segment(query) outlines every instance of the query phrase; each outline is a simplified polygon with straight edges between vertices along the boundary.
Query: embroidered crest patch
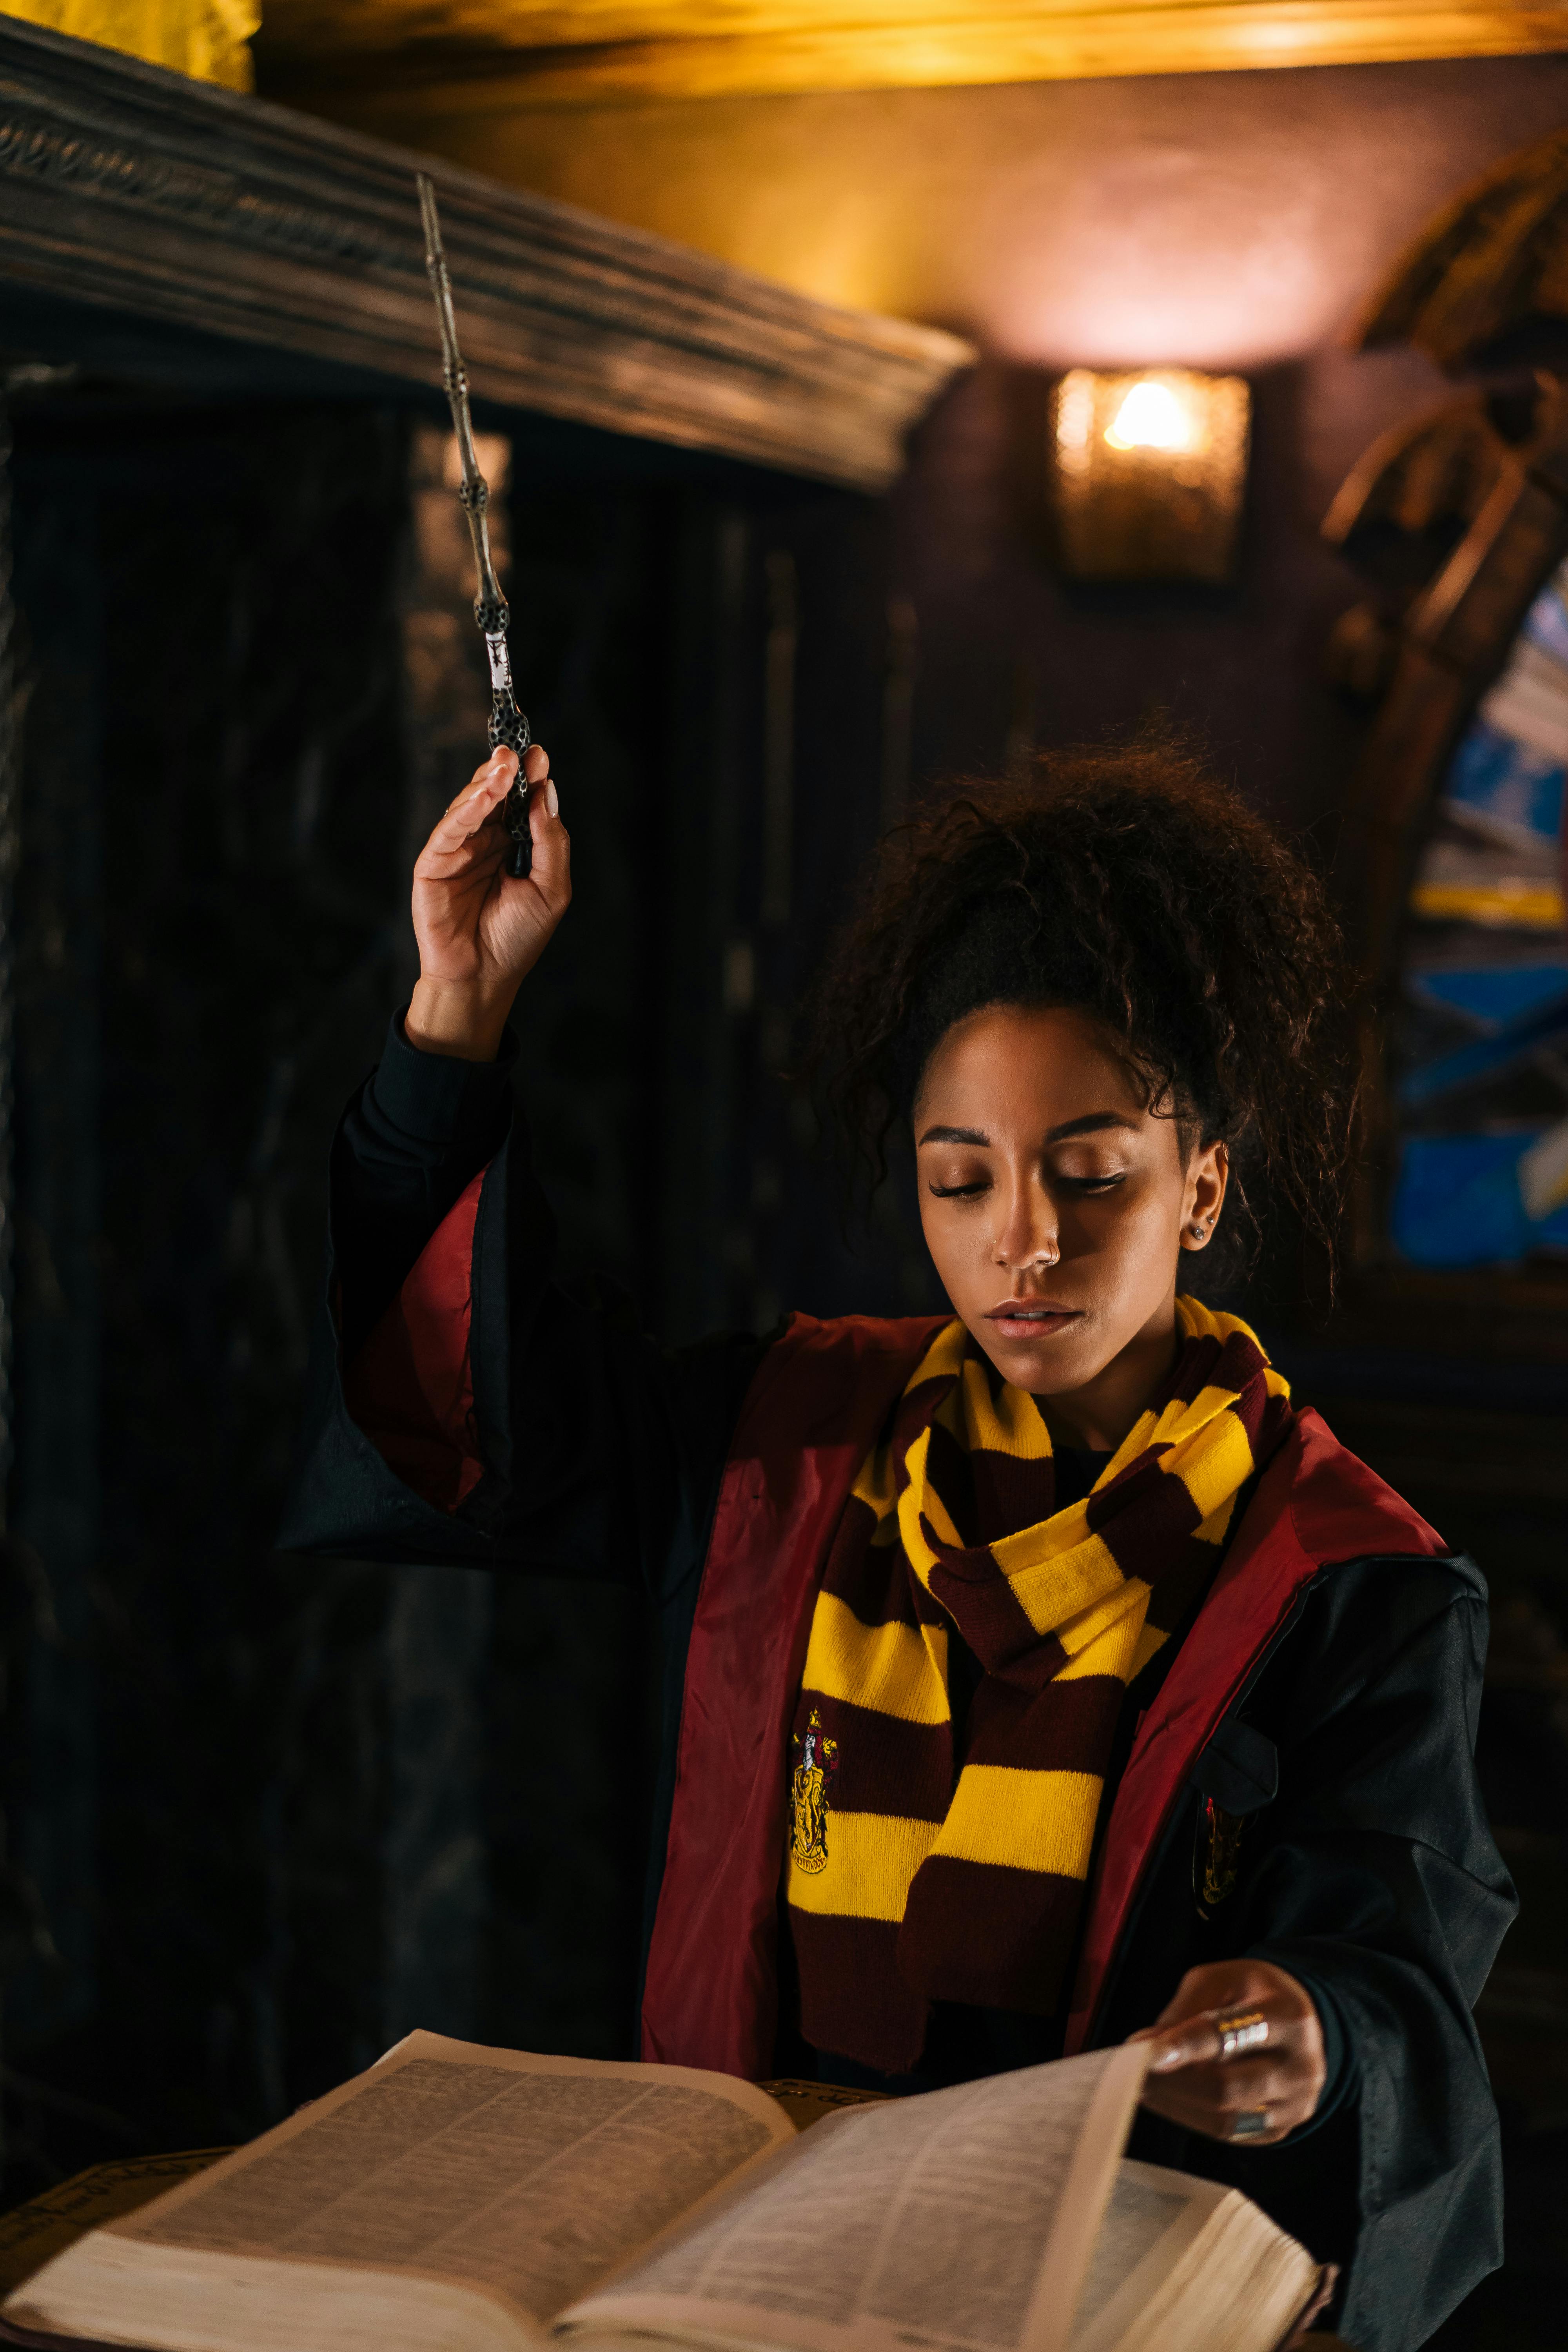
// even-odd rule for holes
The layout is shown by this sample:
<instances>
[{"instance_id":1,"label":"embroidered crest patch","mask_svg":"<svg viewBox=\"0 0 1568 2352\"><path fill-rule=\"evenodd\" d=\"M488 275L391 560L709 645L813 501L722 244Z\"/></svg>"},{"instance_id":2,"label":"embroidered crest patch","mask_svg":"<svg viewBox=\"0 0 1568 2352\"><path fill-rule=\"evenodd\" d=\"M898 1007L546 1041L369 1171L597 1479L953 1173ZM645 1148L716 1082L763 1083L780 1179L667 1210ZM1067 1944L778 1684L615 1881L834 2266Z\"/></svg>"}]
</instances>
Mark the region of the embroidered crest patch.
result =
<instances>
[{"instance_id":1,"label":"embroidered crest patch","mask_svg":"<svg viewBox=\"0 0 1568 2352\"><path fill-rule=\"evenodd\" d=\"M1204 1826L1206 1836L1206 1850L1204 1854L1201 1885L1201 1903L1211 1910L1229 1898L1237 1885L1244 1818L1226 1811L1211 1799L1205 1800Z\"/></svg>"},{"instance_id":2,"label":"embroidered crest patch","mask_svg":"<svg viewBox=\"0 0 1568 2352\"><path fill-rule=\"evenodd\" d=\"M797 1734L791 1740L797 1757L791 1780L791 1858L796 1869L813 1876L825 1869L829 1859L826 1839L829 1795L837 1767L837 1743L823 1735L819 1710L812 1709L804 1743Z\"/></svg>"}]
</instances>

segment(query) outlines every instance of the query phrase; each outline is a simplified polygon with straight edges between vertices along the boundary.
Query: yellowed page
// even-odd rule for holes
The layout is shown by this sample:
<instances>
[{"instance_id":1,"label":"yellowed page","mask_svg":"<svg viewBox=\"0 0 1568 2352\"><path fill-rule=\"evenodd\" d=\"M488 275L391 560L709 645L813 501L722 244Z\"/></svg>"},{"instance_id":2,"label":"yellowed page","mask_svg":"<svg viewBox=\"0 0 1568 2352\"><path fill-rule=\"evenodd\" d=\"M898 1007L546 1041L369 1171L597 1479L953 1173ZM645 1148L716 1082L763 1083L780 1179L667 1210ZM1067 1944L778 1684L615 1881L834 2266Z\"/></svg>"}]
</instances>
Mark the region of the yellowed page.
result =
<instances>
[{"instance_id":1,"label":"yellowed page","mask_svg":"<svg viewBox=\"0 0 1568 2352\"><path fill-rule=\"evenodd\" d=\"M5 2302L5 2317L26 2326L79 2332L67 2315L112 2267L124 2292L122 2325L107 2340L180 2345L195 2309L210 2333L212 2263L159 2263L174 2248L256 2272L286 2264L292 2325L311 2328L314 2293L321 2325L311 2352L343 2340L342 2272L437 2281L479 2293L534 2330L726 2179L795 2137L789 2122L765 2095L737 2080L691 2070L577 2061L489 2050L416 2032L372 2069L195 2179L67 2251ZM259 2352L271 2342L237 2286L214 2352ZM112 2265L104 2242L130 2242L145 2258Z\"/></svg>"},{"instance_id":2,"label":"yellowed page","mask_svg":"<svg viewBox=\"0 0 1568 2352\"><path fill-rule=\"evenodd\" d=\"M87 2238L55 2264L43 2315L29 2313L23 2291L5 2315L23 2326L96 2346L156 2347L163 2352L535 2352L551 2339L488 2288L461 2286L405 2271L387 2273L344 2264L289 2263L254 2255L145 2244L104 2230Z\"/></svg>"},{"instance_id":3,"label":"yellowed page","mask_svg":"<svg viewBox=\"0 0 1568 2352\"><path fill-rule=\"evenodd\" d=\"M1075 2315L1071 2352L1113 2352L1178 2264L1203 2235L1217 2208L1237 2194L1222 2185L1153 2166L1122 2160Z\"/></svg>"},{"instance_id":4,"label":"yellowed page","mask_svg":"<svg viewBox=\"0 0 1568 2352\"><path fill-rule=\"evenodd\" d=\"M813 2126L792 2154L771 2161L617 2278L566 2312L563 2327L768 2345L805 2352L1068 2352L1074 2312L1146 2070L1148 2047L1137 2044L835 2116Z\"/></svg>"}]
</instances>

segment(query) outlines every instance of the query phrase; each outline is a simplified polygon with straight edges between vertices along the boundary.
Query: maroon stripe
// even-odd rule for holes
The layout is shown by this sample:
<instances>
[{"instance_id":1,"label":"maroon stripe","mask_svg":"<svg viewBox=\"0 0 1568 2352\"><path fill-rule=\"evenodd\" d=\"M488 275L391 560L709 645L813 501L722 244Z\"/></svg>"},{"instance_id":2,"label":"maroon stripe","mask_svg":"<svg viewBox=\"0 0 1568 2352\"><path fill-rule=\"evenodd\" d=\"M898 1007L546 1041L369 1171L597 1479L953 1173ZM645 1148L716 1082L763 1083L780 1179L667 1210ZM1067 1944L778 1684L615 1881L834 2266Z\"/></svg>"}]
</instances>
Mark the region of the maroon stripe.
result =
<instances>
[{"instance_id":1,"label":"maroon stripe","mask_svg":"<svg viewBox=\"0 0 1568 2352\"><path fill-rule=\"evenodd\" d=\"M1161 1473L1159 1487L1140 1499L1137 1510L1128 1510L1098 1531L1123 1576L1139 1578L1152 1586L1184 1554L1187 1541L1202 1521L1196 1503L1181 1479Z\"/></svg>"},{"instance_id":2,"label":"maroon stripe","mask_svg":"<svg viewBox=\"0 0 1568 2352\"><path fill-rule=\"evenodd\" d=\"M1220 1548L1211 1543L1194 1541L1187 1546L1185 1557L1163 1572L1152 1591L1146 1624L1167 1633L1179 1622L1194 1598L1213 1576L1218 1562Z\"/></svg>"},{"instance_id":3,"label":"maroon stripe","mask_svg":"<svg viewBox=\"0 0 1568 2352\"><path fill-rule=\"evenodd\" d=\"M906 1392L900 1402L893 1417L890 1443L894 1459L899 1467L899 1485L907 1484L902 1468L908 1451L955 1384L952 1375L923 1381L921 1386Z\"/></svg>"},{"instance_id":4,"label":"maroon stripe","mask_svg":"<svg viewBox=\"0 0 1568 2352\"><path fill-rule=\"evenodd\" d=\"M1013 1655L986 1669L988 1677L1028 1698L1052 1684L1068 1662L1068 1654L1056 1636L1031 1634L1028 1642Z\"/></svg>"},{"instance_id":5,"label":"maroon stripe","mask_svg":"<svg viewBox=\"0 0 1568 2352\"><path fill-rule=\"evenodd\" d=\"M931 1423L927 1459L927 1480L946 1507L963 1546L972 1548L983 1542L977 1518L975 1492L970 1455L956 1438L940 1423Z\"/></svg>"},{"instance_id":6,"label":"maroon stripe","mask_svg":"<svg viewBox=\"0 0 1568 2352\"><path fill-rule=\"evenodd\" d=\"M1048 1874L969 1862L940 1854L929 1856L915 1875L898 1942L899 1964L905 1980L926 1997L1049 2015L1057 2008L1073 1952L1085 1895L1083 1883Z\"/></svg>"},{"instance_id":7,"label":"maroon stripe","mask_svg":"<svg viewBox=\"0 0 1568 2352\"><path fill-rule=\"evenodd\" d=\"M1220 1339L1210 1334L1188 1339L1183 1346L1166 1388L1151 1402L1157 1413L1173 1401L1190 1405L1210 1382L1222 1351Z\"/></svg>"},{"instance_id":8,"label":"maroon stripe","mask_svg":"<svg viewBox=\"0 0 1568 2352\"><path fill-rule=\"evenodd\" d=\"M979 1555L990 1567L990 1581L977 1582L972 1573L954 1572L952 1561L972 1562L977 1555L941 1553L930 1575L930 1590L950 1612L968 1644L989 1672L997 1673L1036 1647L1041 1641L1005 1580L987 1553Z\"/></svg>"},{"instance_id":9,"label":"maroon stripe","mask_svg":"<svg viewBox=\"0 0 1568 2352\"><path fill-rule=\"evenodd\" d=\"M975 1694L970 1716L964 1761L1028 1769L1103 1772L1125 1696L1125 1685L1116 1675L1093 1675L1054 1684L1033 1696L992 1677L983 1683Z\"/></svg>"},{"instance_id":10,"label":"maroon stripe","mask_svg":"<svg viewBox=\"0 0 1568 2352\"><path fill-rule=\"evenodd\" d=\"M1004 1537L1037 1526L1055 1514L1056 1507L1056 1467L1051 1457L1026 1461L986 1449L977 1449L970 1459L979 1538L991 1544Z\"/></svg>"},{"instance_id":11,"label":"maroon stripe","mask_svg":"<svg viewBox=\"0 0 1568 2352\"><path fill-rule=\"evenodd\" d=\"M795 1738L803 1740L812 1711L820 1715L822 1735L837 1743L829 1777L827 1844L831 1853L833 1815L839 1811L862 1811L941 1822L949 1808L954 1779L951 1724L916 1725L805 1689L801 1694L795 1722ZM792 1770L800 1752L792 1747Z\"/></svg>"},{"instance_id":12,"label":"maroon stripe","mask_svg":"<svg viewBox=\"0 0 1568 2352\"><path fill-rule=\"evenodd\" d=\"M1086 1500L1089 1524L1092 1528L1128 1506L1129 1498L1136 1498L1154 1476L1166 1475L1158 1467L1172 1448L1167 1440L1152 1444L1109 1483L1092 1489Z\"/></svg>"},{"instance_id":13,"label":"maroon stripe","mask_svg":"<svg viewBox=\"0 0 1568 2352\"><path fill-rule=\"evenodd\" d=\"M1261 1376L1267 1366L1267 1359L1254 1339L1242 1331L1234 1331L1226 1337L1209 1378L1213 1385L1240 1392L1255 1381L1261 1382Z\"/></svg>"},{"instance_id":14,"label":"maroon stripe","mask_svg":"<svg viewBox=\"0 0 1568 2352\"><path fill-rule=\"evenodd\" d=\"M1288 1397L1269 1395L1261 1378L1243 1392L1230 1410L1237 1415L1247 1434L1257 1469L1264 1466L1287 1433L1295 1416Z\"/></svg>"},{"instance_id":15,"label":"maroon stripe","mask_svg":"<svg viewBox=\"0 0 1568 2352\"><path fill-rule=\"evenodd\" d=\"M877 1525L877 1515L869 1505L852 1494L846 1503L827 1556L823 1580L826 1590L842 1591L856 1580Z\"/></svg>"},{"instance_id":16,"label":"maroon stripe","mask_svg":"<svg viewBox=\"0 0 1568 2352\"><path fill-rule=\"evenodd\" d=\"M913 1624L919 1622L918 1601L922 1590L910 1570L900 1544L866 1546L855 1556L836 1547L824 1576L824 1589L844 1602L862 1624L871 1627L891 1622Z\"/></svg>"},{"instance_id":17,"label":"maroon stripe","mask_svg":"<svg viewBox=\"0 0 1568 2352\"><path fill-rule=\"evenodd\" d=\"M791 1908L787 1920L798 1959L801 2032L812 2047L889 2073L904 2073L916 2063L925 2042L928 2002L901 1978L898 1965L900 1928L896 1923L830 1916Z\"/></svg>"},{"instance_id":18,"label":"maroon stripe","mask_svg":"<svg viewBox=\"0 0 1568 2352\"><path fill-rule=\"evenodd\" d=\"M954 1622L951 1614L935 1597L931 1594L911 1571L907 1571L914 1607L915 1620L920 1625L937 1624L951 1632ZM900 1549L899 1559L903 1560L903 1555Z\"/></svg>"}]
</instances>

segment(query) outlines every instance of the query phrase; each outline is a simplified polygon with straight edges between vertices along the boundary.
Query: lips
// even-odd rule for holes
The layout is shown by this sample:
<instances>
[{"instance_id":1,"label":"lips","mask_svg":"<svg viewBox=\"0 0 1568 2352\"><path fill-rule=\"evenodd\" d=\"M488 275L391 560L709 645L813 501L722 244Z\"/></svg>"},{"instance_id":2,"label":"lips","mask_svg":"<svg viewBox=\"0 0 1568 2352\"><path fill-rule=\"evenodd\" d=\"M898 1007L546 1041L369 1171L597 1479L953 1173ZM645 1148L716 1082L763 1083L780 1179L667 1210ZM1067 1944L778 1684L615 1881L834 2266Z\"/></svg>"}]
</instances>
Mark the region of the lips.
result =
<instances>
[{"instance_id":1,"label":"lips","mask_svg":"<svg viewBox=\"0 0 1568 2352\"><path fill-rule=\"evenodd\" d=\"M985 1319L992 1321L1001 1335L1011 1339L1029 1339L1049 1336L1081 1318L1081 1311L1058 1306L1043 1301L1024 1299L1005 1301L990 1310Z\"/></svg>"}]
</instances>

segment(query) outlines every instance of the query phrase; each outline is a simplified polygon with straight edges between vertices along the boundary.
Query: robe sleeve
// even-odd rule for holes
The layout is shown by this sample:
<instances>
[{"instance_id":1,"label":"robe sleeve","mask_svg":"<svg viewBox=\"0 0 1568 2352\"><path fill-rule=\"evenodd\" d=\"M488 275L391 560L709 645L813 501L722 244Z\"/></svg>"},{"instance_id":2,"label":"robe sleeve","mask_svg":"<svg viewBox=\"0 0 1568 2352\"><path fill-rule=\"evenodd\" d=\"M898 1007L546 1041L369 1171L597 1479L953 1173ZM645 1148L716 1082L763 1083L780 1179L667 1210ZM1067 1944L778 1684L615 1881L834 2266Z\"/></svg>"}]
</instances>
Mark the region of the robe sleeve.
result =
<instances>
[{"instance_id":1,"label":"robe sleeve","mask_svg":"<svg viewBox=\"0 0 1568 2352\"><path fill-rule=\"evenodd\" d=\"M1278 2210L1297 2171L1303 2189L1337 2173L1353 2210L1354 2242L1335 2326L1363 2352L1401 2352L1418 2344L1501 2257L1500 2156L1496 2112L1471 2012L1518 1903L1488 1824L1473 1760L1487 1636L1485 1586L1468 1561L1364 1560L1331 1573L1305 1605L1301 1625L1245 1711L1272 1730L1280 1748L1280 1790L1247 1886L1239 1944L1329 1995L1354 2057L1349 2095L1320 2127L1237 2160L1237 2183Z\"/></svg>"},{"instance_id":2,"label":"robe sleeve","mask_svg":"<svg viewBox=\"0 0 1568 2352\"><path fill-rule=\"evenodd\" d=\"M283 1549L398 1560L444 1560L645 1582L658 1601L700 1569L703 1535L738 1407L765 1342L733 1333L689 1349L665 1350L647 1332L632 1301L609 1289L568 1289L554 1277L554 1222L534 1176L509 1063L479 1066L411 1048L395 1019L382 1064L351 1102L332 1148L329 1276L311 1360L299 1467L279 1541Z\"/></svg>"}]
</instances>

